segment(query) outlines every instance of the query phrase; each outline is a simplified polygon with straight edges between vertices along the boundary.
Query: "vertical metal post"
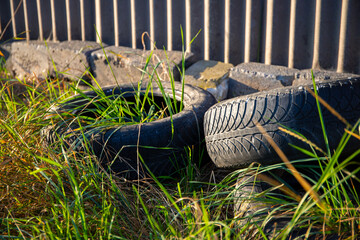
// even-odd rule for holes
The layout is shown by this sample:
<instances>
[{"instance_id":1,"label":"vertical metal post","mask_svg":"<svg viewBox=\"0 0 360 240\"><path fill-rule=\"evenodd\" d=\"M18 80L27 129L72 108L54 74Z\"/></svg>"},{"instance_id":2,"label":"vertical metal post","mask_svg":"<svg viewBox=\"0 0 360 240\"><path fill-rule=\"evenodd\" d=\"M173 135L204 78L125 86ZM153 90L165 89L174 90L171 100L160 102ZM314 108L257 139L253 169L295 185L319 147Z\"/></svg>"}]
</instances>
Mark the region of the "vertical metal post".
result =
<instances>
[{"instance_id":1,"label":"vertical metal post","mask_svg":"<svg viewBox=\"0 0 360 240\"><path fill-rule=\"evenodd\" d=\"M114 16L114 34L115 46L119 46L119 32L118 15L118 0L113 0Z\"/></svg>"},{"instance_id":2,"label":"vertical metal post","mask_svg":"<svg viewBox=\"0 0 360 240\"><path fill-rule=\"evenodd\" d=\"M346 43L347 22L348 13L348 9L349 1L347 0L343 0L342 3L341 15L340 30L339 42L338 53L337 72L343 72L344 70L345 49Z\"/></svg>"},{"instance_id":3,"label":"vertical metal post","mask_svg":"<svg viewBox=\"0 0 360 240\"><path fill-rule=\"evenodd\" d=\"M30 39L30 34L28 20L28 15L27 4L26 0L23 0L24 17L25 23L26 39L28 43Z\"/></svg>"},{"instance_id":4,"label":"vertical metal post","mask_svg":"<svg viewBox=\"0 0 360 240\"><path fill-rule=\"evenodd\" d=\"M154 14L154 0L150 0L149 3L149 13L150 29L150 49L153 50L154 50L155 37Z\"/></svg>"},{"instance_id":5,"label":"vertical metal post","mask_svg":"<svg viewBox=\"0 0 360 240\"><path fill-rule=\"evenodd\" d=\"M191 0L186 0L185 3L185 23L186 33L185 31L186 39L186 52L191 52L191 44L190 46L191 38Z\"/></svg>"},{"instance_id":6,"label":"vertical metal post","mask_svg":"<svg viewBox=\"0 0 360 240\"><path fill-rule=\"evenodd\" d=\"M268 0L267 3L266 25L266 30L265 49L265 64L271 64L272 60L272 42L273 24L273 20L274 4L274 0Z\"/></svg>"},{"instance_id":7,"label":"vertical metal post","mask_svg":"<svg viewBox=\"0 0 360 240\"><path fill-rule=\"evenodd\" d=\"M81 28L81 35L82 41L85 41L85 23L84 8L84 0L80 0L80 12Z\"/></svg>"},{"instance_id":8,"label":"vertical metal post","mask_svg":"<svg viewBox=\"0 0 360 240\"><path fill-rule=\"evenodd\" d=\"M173 43L172 35L173 31L172 33L172 0L167 0L167 50L171 51L173 47L172 41Z\"/></svg>"},{"instance_id":9,"label":"vertical metal post","mask_svg":"<svg viewBox=\"0 0 360 240\"><path fill-rule=\"evenodd\" d=\"M320 32L321 14L321 5L322 1L320 0L316 0L316 4L314 30L314 37L313 56L313 60L312 67L313 69L318 68L320 67L319 60L319 56L320 38Z\"/></svg>"},{"instance_id":10,"label":"vertical metal post","mask_svg":"<svg viewBox=\"0 0 360 240\"><path fill-rule=\"evenodd\" d=\"M244 54L244 62L250 62L251 44L250 46L251 40L251 30L252 8L252 0L246 0L246 5L245 24L245 35Z\"/></svg>"},{"instance_id":11,"label":"vertical metal post","mask_svg":"<svg viewBox=\"0 0 360 240\"><path fill-rule=\"evenodd\" d=\"M71 35L71 20L70 9L70 5L69 0L66 0L65 3L66 7L66 11L67 27L67 33L68 41L71 41L72 40Z\"/></svg>"},{"instance_id":12,"label":"vertical metal post","mask_svg":"<svg viewBox=\"0 0 360 240\"><path fill-rule=\"evenodd\" d=\"M54 0L50 0L51 5L51 9L52 25L53 41L56 42L57 40L56 22L55 11Z\"/></svg>"},{"instance_id":13,"label":"vertical metal post","mask_svg":"<svg viewBox=\"0 0 360 240\"><path fill-rule=\"evenodd\" d=\"M96 36L96 41L99 42L97 43L102 42L102 34L101 17L101 1L99 0L95 0L95 17L96 29L98 33L98 36Z\"/></svg>"},{"instance_id":14,"label":"vertical metal post","mask_svg":"<svg viewBox=\"0 0 360 240\"><path fill-rule=\"evenodd\" d=\"M204 60L209 60L210 58L210 0L204 0Z\"/></svg>"},{"instance_id":15,"label":"vertical metal post","mask_svg":"<svg viewBox=\"0 0 360 240\"><path fill-rule=\"evenodd\" d=\"M229 62L230 46L230 0L225 0L225 20L224 25L225 23L224 32L224 62L227 63Z\"/></svg>"},{"instance_id":16,"label":"vertical metal post","mask_svg":"<svg viewBox=\"0 0 360 240\"><path fill-rule=\"evenodd\" d=\"M131 28L132 44L132 48L135 49L136 49L136 21L135 4L135 0L131 0L130 4L131 6Z\"/></svg>"},{"instance_id":17,"label":"vertical metal post","mask_svg":"<svg viewBox=\"0 0 360 240\"><path fill-rule=\"evenodd\" d=\"M10 0L11 14L12 27L13 31L13 37L15 38L17 37L16 24L15 17L14 4L14 0Z\"/></svg>"},{"instance_id":18,"label":"vertical metal post","mask_svg":"<svg viewBox=\"0 0 360 240\"><path fill-rule=\"evenodd\" d=\"M291 0L290 18L289 37L289 48L288 53L289 51L288 60L288 67L290 68L294 68L294 63L295 45L295 35L296 17L296 10L297 0Z\"/></svg>"},{"instance_id":19,"label":"vertical metal post","mask_svg":"<svg viewBox=\"0 0 360 240\"><path fill-rule=\"evenodd\" d=\"M40 0L38 0L36 1L37 5L38 20L39 28L39 36L40 40L41 40L45 39L43 37L43 31L42 16L41 7Z\"/></svg>"}]
</instances>

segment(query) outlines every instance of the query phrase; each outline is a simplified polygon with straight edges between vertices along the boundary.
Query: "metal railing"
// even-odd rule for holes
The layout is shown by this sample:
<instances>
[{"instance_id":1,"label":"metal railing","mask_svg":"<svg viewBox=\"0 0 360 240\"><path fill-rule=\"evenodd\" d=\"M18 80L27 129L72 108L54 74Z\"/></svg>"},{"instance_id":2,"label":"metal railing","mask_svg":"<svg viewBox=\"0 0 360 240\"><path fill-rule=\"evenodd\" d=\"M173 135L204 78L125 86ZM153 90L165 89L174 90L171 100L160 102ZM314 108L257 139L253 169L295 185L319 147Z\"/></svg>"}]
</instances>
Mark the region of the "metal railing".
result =
<instances>
[{"instance_id":1,"label":"metal railing","mask_svg":"<svg viewBox=\"0 0 360 240\"><path fill-rule=\"evenodd\" d=\"M356 0L231 0L43 0L2 0L0 10L2 32L7 22L11 19L11 27L5 34L4 39L19 36L22 32L26 39L45 39L55 41L78 40L98 41L96 30L103 42L111 45L144 48L141 37L143 32L148 32L150 37L145 42L147 49L154 49L154 42L158 48L164 47L168 50L181 50L182 44L180 29L180 24L184 31L184 40L187 47L192 39L201 29L201 32L188 50L194 52L204 59L218 60L235 64L252 61L287 66L291 68L322 68L345 72L360 73L360 1Z\"/></svg>"}]
</instances>

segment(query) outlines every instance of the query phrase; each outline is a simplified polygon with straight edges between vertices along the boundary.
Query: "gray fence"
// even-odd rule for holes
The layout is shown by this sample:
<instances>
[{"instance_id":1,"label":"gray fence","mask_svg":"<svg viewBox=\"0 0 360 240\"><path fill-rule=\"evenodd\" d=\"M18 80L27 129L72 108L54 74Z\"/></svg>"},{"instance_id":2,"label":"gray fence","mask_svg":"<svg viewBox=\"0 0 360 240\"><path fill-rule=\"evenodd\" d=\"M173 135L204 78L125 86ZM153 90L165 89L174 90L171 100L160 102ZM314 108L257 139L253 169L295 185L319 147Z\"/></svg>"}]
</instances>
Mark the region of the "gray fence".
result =
<instances>
[{"instance_id":1,"label":"gray fence","mask_svg":"<svg viewBox=\"0 0 360 240\"><path fill-rule=\"evenodd\" d=\"M192 38L202 30L189 49L204 59L218 60L235 64L252 61L280 65L302 69L309 68L321 68L345 72L360 73L360 0L213 0L0 0L1 31L3 32L8 22L12 20L2 40L14 37L23 37L27 39L45 39L49 41L84 40L98 41L96 29L103 42L109 44L143 48L142 34L147 31L149 35L144 37L146 49L152 49L155 42L157 48L165 48L169 50L181 50L182 44L180 25L183 29L185 46L189 44Z\"/></svg>"}]
</instances>

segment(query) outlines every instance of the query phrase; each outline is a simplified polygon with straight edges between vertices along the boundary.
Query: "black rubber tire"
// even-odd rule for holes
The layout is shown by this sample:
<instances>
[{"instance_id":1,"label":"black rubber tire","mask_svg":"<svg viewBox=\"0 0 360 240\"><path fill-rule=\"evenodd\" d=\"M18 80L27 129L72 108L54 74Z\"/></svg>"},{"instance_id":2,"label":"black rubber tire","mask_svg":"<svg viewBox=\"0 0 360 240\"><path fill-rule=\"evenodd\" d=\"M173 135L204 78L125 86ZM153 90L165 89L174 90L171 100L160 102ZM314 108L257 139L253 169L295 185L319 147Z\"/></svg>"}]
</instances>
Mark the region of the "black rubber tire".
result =
<instances>
[{"instance_id":1,"label":"black rubber tire","mask_svg":"<svg viewBox=\"0 0 360 240\"><path fill-rule=\"evenodd\" d=\"M278 129L279 123L300 133L326 151L325 145L315 98L305 90L305 86L295 86L261 92L229 99L213 106L205 113L204 122L205 140L208 153L217 167L245 167L254 162L258 162L264 165L279 162L278 156L255 125L255 122L259 122L283 151L291 159L305 156L288 144L292 144L310 150L309 146ZM352 124L356 123L360 117L360 77L317 84L318 93L324 100ZM341 122L325 108L321 106L322 111L331 149L335 149L344 133L345 125ZM348 144L344 152L359 149L360 143L352 137L353 142ZM309 85L310 89L314 87Z\"/></svg>"},{"instance_id":2,"label":"black rubber tire","mask_svg":"<svg viewBox=\"0 0 360 240\"><path fill-rule=\"evenodd\" d=\"M95 131L91 128L84 131L95 155L99 158L105 167L111 162L111 170L119 173L123 173L128 178L134 178L138 177L137 166L137 148L148 168L157 176L171 175L175 169L174 165L184 166L181 161L187 161L187 159L182 159L181 154L183 154L185 146L197 144L204 139L203 126L203 119L205 111L216 102L213 96L205 90L189 85L184 85L184 107L181 112L173 115L172 118L168 117L162 119L147 123L131 125L116 126L102 131ZM75 115L86 109L86 107L79 110L73 111L74 108L81 106L87 106L89 101L78 95L71 99L77 99L67 101L59 107L51 109L51 112L61 113L62 111L71 112ZM45 131L46 138L48 143L54 142L55 138L62 137L70 129L76 129L78 125L59 122L56 127L51 127ZM122 85L103 88L103 90L108 97L111 94L117 95L122 92L134 92L132 85ZM82 135L79 131L74 131L67 138L74 145L78 145L74 148L78 151L83 150L83 147L79 147L79 142L83 142ZM171 85L167 83L163 83L164 91L171 99L173 95ZM177 100L181 100L181 84L175 83L175 93ZM162 98L161 90L154 86L152 90L154 95ZM90 91L85 95L96 97L96 92ZM140 176L144 176L146 171L142 171L143 167L140 167ZM145 88L142 88L141 93L145 93ZM130 93L129 97L134 95ZM174 160L178 162L171 162Z\"/></svg>"}]
</instances>

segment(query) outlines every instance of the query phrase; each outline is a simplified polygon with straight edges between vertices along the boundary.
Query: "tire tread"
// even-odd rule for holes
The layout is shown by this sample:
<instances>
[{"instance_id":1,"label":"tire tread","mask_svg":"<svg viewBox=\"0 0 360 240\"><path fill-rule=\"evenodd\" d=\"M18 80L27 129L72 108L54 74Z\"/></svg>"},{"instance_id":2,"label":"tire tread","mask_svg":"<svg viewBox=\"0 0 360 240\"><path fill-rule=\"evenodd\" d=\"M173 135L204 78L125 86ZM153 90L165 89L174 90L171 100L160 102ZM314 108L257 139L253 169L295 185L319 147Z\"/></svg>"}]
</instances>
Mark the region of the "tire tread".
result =
<instances>
[{"instance_id":1,"label":"tire tread","mask_svg":"<svg viewBox=\"0 0 360 240\"><path fill-rule=\"evenodd\" d=\"M279 123L305 135L309 140L324 148L322 130L319 123L319 118L315 98L310 95L304 87L287 87L274 90L242 96L221 102L213 106L205 113L204 122L206 144L210 156L218 167L245 166L251 162L256 161L264 164L276 162L278 158L275 152L256 127L255 123L259 122L284 152L295 157L299 155L289 144L301 145L302 142L277 129ZM360 117L360 78L354 78L317 84L319 95L349 121L354 124ZM344 133L344 125L325 108L321 106L326 125L328 136L332 143L331 147L334 148ZM307 87L312 88L312 84Z\"/></svg>"}]
</instances>

